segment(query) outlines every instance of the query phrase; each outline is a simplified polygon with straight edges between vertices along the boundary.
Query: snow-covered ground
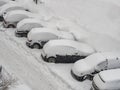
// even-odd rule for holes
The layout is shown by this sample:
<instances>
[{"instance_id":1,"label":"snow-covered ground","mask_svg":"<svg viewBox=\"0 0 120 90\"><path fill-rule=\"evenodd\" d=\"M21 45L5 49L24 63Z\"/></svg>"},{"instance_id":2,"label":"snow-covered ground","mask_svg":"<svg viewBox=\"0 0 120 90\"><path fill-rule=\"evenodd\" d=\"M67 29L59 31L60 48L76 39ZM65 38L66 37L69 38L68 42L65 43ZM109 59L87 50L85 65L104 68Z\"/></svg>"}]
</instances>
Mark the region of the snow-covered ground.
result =
<instances>
[{"instance_id":1,"label":"snow-covered ground","mask_svg":"<svg viewBox=\"0 0 120 90\"><path fill-rule=\"evenodd\" d=\"M39 14L39 18L42 19L47 22L48 26L51 27L59 27L61 31L62 30L66 30L72 32L75 36L76 40L87 43L93 47L94 48L99 52L110 51L119 51L120 49L120 30L119 32L120 26L120 1L118 0L41 0L45 3L36 5L32 0L15 0L19 3L23 3L24 7L28 8L34 13ZM71 68L73 64L53 64L47 63L42 60L40 56L41 50L31 49L28 48L25 44L26 38L18 38L14 36L14 29L8 29L4 31L0 31L0 63L10 72L14 74L22 81L26 84L33 90L85 90L89 90L91 86L91 82L87 80L83 82L79 82L73 79L70 73Z\"/></svg>"}]
</instances>

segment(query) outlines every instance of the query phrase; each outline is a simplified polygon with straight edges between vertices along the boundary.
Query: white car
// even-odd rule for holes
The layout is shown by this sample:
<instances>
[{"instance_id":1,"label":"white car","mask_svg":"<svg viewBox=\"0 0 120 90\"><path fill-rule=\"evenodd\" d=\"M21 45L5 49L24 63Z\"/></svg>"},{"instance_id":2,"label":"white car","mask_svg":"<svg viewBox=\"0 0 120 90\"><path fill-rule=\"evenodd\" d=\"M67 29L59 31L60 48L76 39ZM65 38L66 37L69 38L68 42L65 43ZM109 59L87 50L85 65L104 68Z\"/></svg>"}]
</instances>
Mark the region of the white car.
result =
<instances>
[{"instance_id":1,"label":"white car","mask_svg":"<svg viewBox=\"0 0 120 90\"><path fill-rule=\"evenodd\" d=\"M12 3L13 1L4 0L0 0L0 10L2 6L8 3ZM0 15L0 21L3 21L3 16Z\"/></svg>"},{"instance_id":2,"label":"white car","mask_svg":"<svg viewBox=\"0 0 120 90\"><path fill-rule=\"evenodd\" d=\"M100 73L96 74L94 78L93 79L92 86L91 90L120 90L120 69L113 69L109 70L101 71Z\"/></svg>"},{"instance_id":3,"label":"white car","mask_svg":"<svg viewBox=\"0 0 120 90\"><path fill-rule=\"evenodd\" d=\"M17 28L15 32L16 36L21 37L27 37L28 32L32 29L35 28L42 28L44 26L42 21L32 18L27 18L22 20L17 24Z\"/></svg>"},{"instance_id":4,"label":"white car","mask_svg":"<svg viewBox=\"0 0 120 90\"><path fill-rule=\"evenodd\" d=\"M28 12L29 11L19 10L12 10L14 11L10 11L3 16L4 20L3 22L3 26L6 28L10 28L11 27L15 28L18 22L26 18L29 18L30 17L32 13Z\"/></svg>"},{"instance_id":5,"label":"white car","mask_svg":"<svg viewBox=\"0 0 120 90\"><path fill-rule=\"evenodd\" d=\"M43 48L43 51L41 55L44 61L48 62L59 63L73 63L78 60L81 59L82 59L91 54L95 52L95 50L91 47L88 45L84 43L79 42L71 40L61 39L57 40L51 40L46 43Z\"/></svg>"},{"instance_id":6,"label":"white car","mask_svg":"<svg viewBox=\"0 0 120 90\"><path fill-rule=\"evenodd\" d=\"M31 48L38 48L39 49L43 47L45 43L49 41L49 40L60 39L67 39L74 40L74 38L72 34L68 32L64 31L56 30L58 29L48 28L34 28L28 33L27 38L27 40L26 45L30 47Z\"/></svg>"},{"instance_id":7,"label":"white car","mask_svg":"<svg viewBox=\"0 0 120 90\"><path fill-rule=\"evenodd\" d=\"M15 3L11 2L13 3L8 3L0 7L0 16L4 16L2 15L5 14L10 11L15 10L24 10L29 11L23 7L23 6L18 4L17 2Z\"/></svg>"},{"instance_id":8,"label":"white car","mask_svg":"<svg viewBox=\"0 0 120 90\"><path fill-rule=\"evenodd\" d=\"M71 70L71 73L74 78L80 81L82 81L86 79L90 79L91 80L93 78L94 74L95 74L101 71L111 69L120 68L120 53L118 52L105 52L103 53L95 53L91 55L84 59L78 61L74 63L74 64Z\"/></svg>"}]
</instances>

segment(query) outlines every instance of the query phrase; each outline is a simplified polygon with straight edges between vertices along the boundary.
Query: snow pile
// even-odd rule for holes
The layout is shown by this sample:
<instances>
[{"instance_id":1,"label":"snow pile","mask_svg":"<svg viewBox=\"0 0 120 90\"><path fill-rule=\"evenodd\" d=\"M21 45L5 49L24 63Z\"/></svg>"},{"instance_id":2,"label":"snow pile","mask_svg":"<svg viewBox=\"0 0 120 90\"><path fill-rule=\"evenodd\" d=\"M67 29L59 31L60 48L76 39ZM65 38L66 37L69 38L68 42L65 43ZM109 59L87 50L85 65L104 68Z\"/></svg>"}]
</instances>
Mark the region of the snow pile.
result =
<instances>
[{"instance_id":1,"label":"snow pile","mask_svg":"<svg viewBox=\"0 0 120 90\"><path fill-rule=\"evenodd\" d=\"M24 85L18 85L13 88L12 86L9 90L31 90L29 87L23 84Z\"/></svg>"}]
</instances>

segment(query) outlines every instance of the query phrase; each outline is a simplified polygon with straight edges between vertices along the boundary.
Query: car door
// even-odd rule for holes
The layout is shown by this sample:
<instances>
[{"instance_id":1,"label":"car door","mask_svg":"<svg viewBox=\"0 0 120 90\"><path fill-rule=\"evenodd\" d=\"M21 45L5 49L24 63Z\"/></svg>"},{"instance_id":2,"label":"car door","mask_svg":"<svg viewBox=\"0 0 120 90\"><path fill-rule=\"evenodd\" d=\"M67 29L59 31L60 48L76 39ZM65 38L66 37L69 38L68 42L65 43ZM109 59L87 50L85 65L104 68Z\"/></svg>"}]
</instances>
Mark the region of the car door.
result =
<instances>
[{"instance_id":1,"label":"car door","mask_svg":"<svg viewBox=\"0 0 120 90\"><path fill-rule=\"evenodd\" d=\"M109 59L108 62L108 67L107 65L108 69L120 68L120 59L118 58L111 58L113 59Z\"/></svg>"},{"instance_id":2,"label":"car door","mask_svg":"<svg viewBox=\"0 0 120 90\"><path fill-rule=\"evenodd\" d=\"M108 63L107 58L106 60L101 62L95 67L95 71L99 72L100 71L106 70L107 69L107 65Z\"/></svg>"}]
</instances>

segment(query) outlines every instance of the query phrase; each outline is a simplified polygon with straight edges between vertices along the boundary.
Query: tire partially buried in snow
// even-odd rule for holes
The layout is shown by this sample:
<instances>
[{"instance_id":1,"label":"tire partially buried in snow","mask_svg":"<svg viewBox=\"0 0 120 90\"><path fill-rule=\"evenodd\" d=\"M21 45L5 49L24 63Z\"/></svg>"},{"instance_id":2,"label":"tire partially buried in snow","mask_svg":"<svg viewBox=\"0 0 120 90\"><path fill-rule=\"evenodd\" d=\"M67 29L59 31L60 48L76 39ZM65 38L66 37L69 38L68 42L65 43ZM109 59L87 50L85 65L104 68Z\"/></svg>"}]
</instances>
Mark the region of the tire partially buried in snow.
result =
<instances>
[{"instance_id":1,"label":"tire partially buried in snow","mask_svg":"<svg viewBox=\"0 0 120 90\"><path fill-rule=\"evenodd\" d=\"M78 60L81 59L85 58L87 56L95 52L95 50L91 47L88 45L84 43L77 42L77 41L62 39L58 40L51 40L46 43L43 48L43 51L41 55L44 60L48 62L52 62L50 61L57 63L73 63ZM52 57L52 61L51 59ZM54 60L56 61L53 61Z\"/></svg>"}]
</instances>

